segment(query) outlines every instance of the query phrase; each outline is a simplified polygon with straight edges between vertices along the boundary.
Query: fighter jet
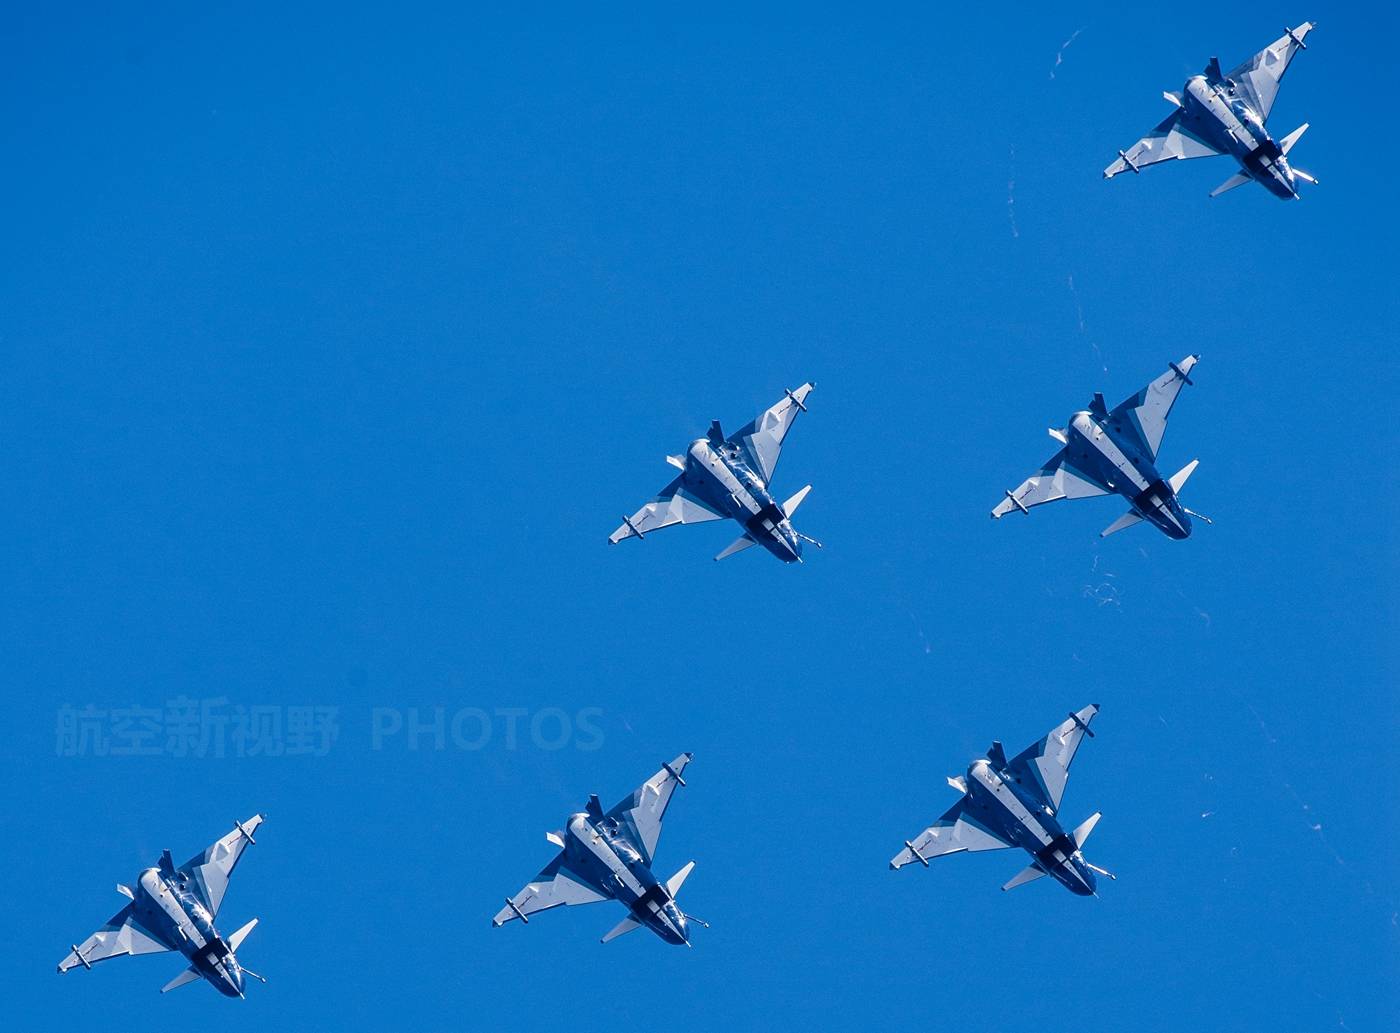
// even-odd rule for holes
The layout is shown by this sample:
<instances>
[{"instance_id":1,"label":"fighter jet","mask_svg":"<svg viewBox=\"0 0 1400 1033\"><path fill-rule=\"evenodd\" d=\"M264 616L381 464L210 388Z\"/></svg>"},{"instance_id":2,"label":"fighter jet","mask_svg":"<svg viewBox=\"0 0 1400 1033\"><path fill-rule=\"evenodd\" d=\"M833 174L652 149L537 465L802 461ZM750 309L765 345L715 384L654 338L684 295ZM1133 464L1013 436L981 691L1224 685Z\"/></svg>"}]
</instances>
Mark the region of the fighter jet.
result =
<instances>
[{"instance_id":1,"label":"fighter jet","mask_svg":"<svg viewBox=\"0 0 1400 1033\"><path fill-rule=\"evenodd\" d=\"M801 562L803 541L822 547L821 543L794 530L790 519L812 488L809 483L779 507L768 491L784 440L814 386L809 382L792 392L736 433L726 438L718 421L713 421L706 437L693 441L685 455L669 455L666 461L682 472L653 499L630 517L608 538L612 544L679 524L694 524L725 518L737 520L746 529L738 539L713 558L720 560L758 544L785 562Z\"/></svg>"},{"instance_id":2,"label":"fighter jet","mask_svg":"<svg viewBox=\"0 0 1400 1033\"><path fill-rule=\"evenodd\" d=\"M949 778L948 783L963 795L960 800L889 862L893 870L917 861L927 867L931 859L963 851L974 852L1020 847L1032 856L1032 863L1002 887L1005 892L1049 874L1077 895L1096 895L1096 874L1116 879L1115 875L1084 860L1081 849L1102 815L1094 813L1069 835L1064 832L1056 817L1067 781L1069 767L1085 734L1093 737L1088 727L1100 708L1095 703L1071 715L1042 740L1007 762L1001 742L993 742L986 758L975 760L964 775Z\"/></svg>"},{"instance_id":3,"label":"fighter jet","mask_svg":"<svg viewBox=\"0 0 1400 1033\"><path fill-rule=\"evenodd\" d=\"M233 872L246 847L254 843L253 833L265 819L257 814L246 822L235 822L235 829L179 868L174 867L169 849L162 852L159 864L140 873L135 889L118 883L117 891L130 900L108 923L72 950L57 966L60 974L81 965L87 970L99 962L123 956L178 951L188 959L191 965L162 988L163 993L203 978L226 996L244 998L245 975L264 981L263 977L241 966L234 953L259 921L255 918L224 939L213 925Z\"/></svg>"},{"instance_id":4,"label":"fighter jet","mask_svg":"<svg viewBox=\"0 0 1400 1033\"><path fill-rule=\"evenodd\" d=\"M576 905L611 899L621 902L629 914L602 938L603 944L645 925L669 944L689 946L689 921L707 924L682 912L674 899L695 865L690 861L663 884L654 875L651 868L663 818L675 789L686 784L681 775L693 756L686 752L665 765L625 800L604 814L596 794L590 797L585 811L571 815L564 829L546 834L546 838L562 851L493 918L493 926L499 927L516 918L528 925L530 915L563 905Z\"/></svg>"},{"instance_id":5,"label":"fighter jet","mask_svg":"<svg viewBox=\"0 0 1400 1033\"><path fill-rule=\"evenodd\" d=\"M1065 429L1050 428L1049 435L1065 446L1035 475L1025 481L990 512L997 519L1013 511L1028 513L1031 507L1063 499L1077 499L1116 493L1129 500L1131 509L1101 533L1102 538L1146 520L1174 539L1185 539L1191 534L1191 515L1210 520L1182 506L1177 496L1199 463L1195 459L1165 481L1154 465L1166 427L1167 418L1183 384L1193 384L1188 375L1199 359L1189 355L1131 398L1109 411L1101 394L1095 393L1088 409L1074 413Z\"/></svg>"},{"instance_id":6,"label":"fighter jet","mask_svg":"<svg viewBox=\"0 0 1400 1033\"><path fill-rule=\"evenodd\" d=\"M1143 167L1171 159L1187 159L1229 153L1243 169L1223 182L1211 194L1212 198L1254 179L1282 200L1298 198L1297 179L1316 184L1316 177L1290 164L1286 156L1308 128L1307 122L1276 142L1265 128L1283 76L1297 51L1307 48L1303 40L1314 27L1309 21L1294 29L1287 29L1284 36L1225 76L1216 57L1212 57L1204 72L1188 80L1180 94L1167 92L1163 95L1177 110L1126 152L1119 150L1119 159L1103 171L1106 179L1128 170L1138 174Z\"/></svg>"}]
</instances>

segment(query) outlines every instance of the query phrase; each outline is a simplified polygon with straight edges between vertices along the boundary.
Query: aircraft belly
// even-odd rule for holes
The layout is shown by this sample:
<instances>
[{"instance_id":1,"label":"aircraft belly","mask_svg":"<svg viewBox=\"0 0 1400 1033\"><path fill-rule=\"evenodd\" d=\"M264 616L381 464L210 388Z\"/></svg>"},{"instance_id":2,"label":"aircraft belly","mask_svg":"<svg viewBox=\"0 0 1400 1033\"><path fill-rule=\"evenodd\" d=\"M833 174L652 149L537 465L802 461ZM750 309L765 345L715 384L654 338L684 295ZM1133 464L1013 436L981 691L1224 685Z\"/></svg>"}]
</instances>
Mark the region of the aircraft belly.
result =
<instances>
[{"instance_id":1,"label":"aircraft belly","mask_svg":"<svg viewBox=\"0 0 1400 1033\"><path fill-rule=\"evenodd\" d=\"M191 948L187 940L180 935L170 917L147 896L139 900L134 915L143 931L172 951L188 953Z\"/></svg>"},{"instance_id":2,"label":"aircraft belly","mask_svg":"<svg viewBox=\"0 0 1400 1033\"><path fill-rule=\"evenodd\" d=\"M1220 151L1227 152L1242 162L1244 158L1255 146L1253 134L1223 99L1212 89L1203 85L1189 92L1190 107L1193 118L1192 132Z\"/></svg>"},{"instance_id":3,"label":"aircraft belly","mask_svg":"<svg viewBox=\"0 0 1400 1033\"><path fill-rule=\"evenodd\" d=\"M155 875L148 873L141 879L141 887L159 915L172 927L173 937L184 953L189 954L200 949L208 942L196 923L189 916L169 888Z\"/></svg>"},{"instance_id":4,"label":"aircraft belly","mask_svg":"<svg viewBox=\"0 0 1400 1033\"><path fill-rule=\"evenodd\" d=\"M605 868L618 888L637 897L644 892L645 888L609 844L600 836L579 836L578 838L589 855Z\"/></svg>"},{"instance_id":5,"label":"aircraft belly","mask_svg":"<svg viewBox=\"0 0 1400 1033\"><path fill-rule=\"evenodd\" d=\"M725 502L719 507L727 511L729 516L742 522L760 510L760 505L730 469L717 457L712 457L703 468L704 475L715 488L714 495Z\"/></svg>"},{"instance_id":6,"label":"aircraft belly","mask_svg":"<svg viewBox=\"0 0 1400 1033\"><path fill-rule=\"evenodd\" d=\"M1121 493L1127 493L1123 490L1129 485L1139 491L1147 487L1149 482L1114 439L1100 427L1090 436L1084 436L1092 453L1106 465L1115 475L1110 482Z\"/></svg>"},{"instance_id":7,"label":"aircraft belly","mask_svg":"<svg viewBox=\"0 0 1400 1033\"><path fill-rule=\"evenodd\" d=\"M1190 134L1216 150L1225 153L1235 153L1237 149L1234 136L1220 110L1209 98L1205 100L1188 93L1181 123L1183 129L1188 130ZM1221 105L1224 109L1228 114L1228 107Z\"/></svg>"},{"instance_id":8,"label":"aircraft belly","mask_svg":"<svg viewBox=\"0 0 1400 1033\"><path fill-rule=\"evenodd\" d=\"M993 773L988 772L976 778L976 784L980 789L981 802L990 809L998 824L1006 830L1006 837L1017 845L1032 852L1037 851L1053 840L1053 834L1048 831L1040 818L1030 810L1011 788Z\"/></svg>"}]
</instances>

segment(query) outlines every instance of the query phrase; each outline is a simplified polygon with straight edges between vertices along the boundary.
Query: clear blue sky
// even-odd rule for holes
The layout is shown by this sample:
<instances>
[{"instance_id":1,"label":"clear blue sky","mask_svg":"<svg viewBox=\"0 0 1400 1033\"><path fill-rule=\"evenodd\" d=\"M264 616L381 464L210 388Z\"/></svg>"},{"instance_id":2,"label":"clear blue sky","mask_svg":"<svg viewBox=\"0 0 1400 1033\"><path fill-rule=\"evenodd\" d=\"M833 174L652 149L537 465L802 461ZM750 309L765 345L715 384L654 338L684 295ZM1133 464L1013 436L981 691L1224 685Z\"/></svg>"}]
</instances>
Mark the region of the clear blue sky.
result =
<instances>
[{"instance_id":1,"label":"clear blue sky","mask_svg":"<svg viewBox=\"0 0 1400 1033\"><path fill-rule=\"evenodd\" d=\"M801 4L761 19L711 7L681 16L536 8L512 21L410 2L367 13L342 5L15 11L5 36L0 440L3 446L0 652L10 704L0 759L3 806L0 979L11 1029L371 1030L772 1029L1381 1030L1397 1015L1397 710L1396 295L1392 6L1225 4L1209 20L1164 7L903 9L834 16ZM1094 901L1045 883L1001 894L1021 859L991 853L892 874L886 861L955 798L943 782L998 737L1016 750L1089 701L1104 707L1065 796L1066 821L1104 811L1088 856L1121 876ZM659 848L659 869L698 861L682 901L714 925L684 951L642 934L599 946L621 910L600 904L493 931L489 916L552 856L543 836L595 791L610 805L682 749L696 756ZM1191 351L1204 357L1166 435L1164 468L1202 460L1185 500L1217 521L1178 544L1143 527L1100 542L1119 505L1081 501L993 524L989 508L1054 451L1046 432L1100 389L1115 403ZM731 430L807 378L819 385L777 471L778 495L815 483L798 525L828 545L796 568L755 552L715 565L730 527L685 528L610 549L605 535L669 478L662 460L719 417ZM262 917L241 957L272 980L236 1003L200 985L160 998L177 958L132 958L59 978L54 964L123 902L112 890L170 847L181 861L257 810L270 815L224 903L223 931ZM1289 205L1252 186L1208 201L1231 167L1219 158L1101 182L1101 168L1168 112L1162 98L1217 53L1228 68L1307 17L1320 25L1286 81L1270 127L1314 126L1292 156L1323 182ZM339 737L324 757L62 756L56 726L70 708L160 708L183 696L235 708L336 706ZM484 709L496 724L482 748L409 751L401 735L371 749L374 708ZM500 708L579 714L600 730L553 750L507 734Z\"/></svg>"}]
</instances>

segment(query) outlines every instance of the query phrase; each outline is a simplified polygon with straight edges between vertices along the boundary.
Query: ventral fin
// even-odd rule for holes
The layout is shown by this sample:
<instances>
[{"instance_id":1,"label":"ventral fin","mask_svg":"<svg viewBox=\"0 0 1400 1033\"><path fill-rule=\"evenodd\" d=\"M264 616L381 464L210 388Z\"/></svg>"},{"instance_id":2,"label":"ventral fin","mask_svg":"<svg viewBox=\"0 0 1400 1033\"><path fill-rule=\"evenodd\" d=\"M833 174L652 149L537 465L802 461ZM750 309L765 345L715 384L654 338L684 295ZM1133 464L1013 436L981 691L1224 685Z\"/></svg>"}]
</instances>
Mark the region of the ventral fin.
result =
<instances>
[{"instance_id":1,"label":"ventral fin","mask_svg":"<svg viewBox=\"0 0 1400 1033\"><path fill-rule=\"evenodd\" d=\"M188 968L173 979L161 989L161 993L166 993L200 979L201 977L200 973L194 968Z\"/></svg>"},{"instance_id":2,"label":"ventral fin","mask_svg":"<svg viewBox=\"0 0 1400 1033\"><path fill-rule=\"evenodd\" d=\"M757 543L746 533L733 542L720 553L713 558L718 561L745 550Z\"/></svg>"},{"instance_id":3,"label":"ventral fin","mask_svg":"<svg viewBox=\"0 0 1400 1033\"><path fill-rule=\"evenodd\" d=\"M1032 864L1023 870L1001 887L1003 891L1008 891L1043 877L1046 873L1036 865Z\"/></svg>"},{"instance_id":4,"label":"ventral fin","mask_svg":"<svg viewBox=\"0 0 1400 1033\"><path fill-rule=\"evenodd\" d=\"M640 923L630 916L628 916L602 937L601 942L607 943L640 927Z\"/></svg>"},{"instance_id":5,"label":"ventral fin","mask_svg":"<svg viewBox=\"0 0 1400 1033\"><path fill-rule=\"evenodd\" d=\"M1217 197L1246 183L1250 182L1250 177L1246 174L1242 172L1233 175L1220 184L1218 187L1211 191L1210 197Z\"/></svg>"}]
</instances>

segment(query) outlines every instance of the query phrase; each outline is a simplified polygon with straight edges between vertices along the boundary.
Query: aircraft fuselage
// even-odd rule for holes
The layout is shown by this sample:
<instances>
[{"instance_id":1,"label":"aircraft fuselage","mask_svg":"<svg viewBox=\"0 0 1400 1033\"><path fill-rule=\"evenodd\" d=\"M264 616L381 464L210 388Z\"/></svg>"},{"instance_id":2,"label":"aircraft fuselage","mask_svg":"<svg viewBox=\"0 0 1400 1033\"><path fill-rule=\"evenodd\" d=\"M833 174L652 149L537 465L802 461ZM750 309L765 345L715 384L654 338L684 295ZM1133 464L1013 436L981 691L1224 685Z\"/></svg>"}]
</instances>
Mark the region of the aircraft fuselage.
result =
<instances>
[{"instance_id":1,"label":"aircraft fuselage","mask_svg":"<svg viewBox=\"0 0 1400 1033\"><path fill-rule=\"evenodd\" d=\"M740 449L729 442L715 443L705 437L693 442L686 456L684 474L688 489L743 526L748 535L779 559L791 563L801 560L802 542L794 530L789 519L771 495L763 480L746 462Z\"/></svg>"},{"instance_id":2,"label":"aircraft fuselage","mask_svg":"<svg viewBox=\"0 0 1400 1033\"><path fill-rule=\"evenodd\" d=\"M595 888L614 898L627 907L633 919L650 929L668 943L682 945L688 942L688 923L665 884L658 880L641 856L620 832L614 819L595 819L584 813L572 815L566 827L566 849L570 866L574 871L590 873L596 881Z\"/></svg>"},{"instance_id":3,"label":"aircraft fuselage","mask_svg":"<svg viewBox=\"0 0 1400 1033\"><path fill-rule=\"evenodd\" d=\"M977 820L1032 856L1037 866L1076 894L1087 896L1097 892L1094 872L1088 868L1074 839L1065 833L1050 810L1018 785L1013 776L998 770L987 759L978 759L967 770L967 809Z\"/></svg>"},{"instance_id":4,"label":"aircraft fuselage","mask_svg":"<svg viewBox=\"0 0 1400 1033\"><path fill-rule=\"evenodd\" d=\"M233 953L215 928L212 917L197 896L181 883L179 875L167 875L156 867L143 871L133 891L133 901L137 918L143 928L158 936L167 947L184 955L196 971L223 995L242 998L245 985L244 974Z\"/></svg>"},{"instance_id":5,"label":"aircraft fuselage","mask_svg":"<svg viewBox=\"0 0 1400 1033\"><path fill-rule=\"evenodd\" d=\"M1188 79L1182 92L1183 120L1190 131L1217 149L1234 157L1246 174L1282 199L1298 198L1295 176L1280 146L1266 130L1263 118L1245 100L1228 78L1213 82L1203 74Z\"/></svg>"},{"instance_id":6,"label":"aircraft fuselage","mask_svg":"<svg viewBox=\"0 0 1400 1033\"><path fill-rule=\"evenodd\" d=\"M1136 513L1173 539L1181 540L1189 537L1192 527L1190 518L1181 505L1172 487L1158 472L1152 458L1141 446L1138 435L1125 426L1118 426L1119 421L1131 417L1097 416L1087 410L1073 414L1065 431L1067 459L1071 465L1127 499Z\"/></svg>"}]
</instances>

